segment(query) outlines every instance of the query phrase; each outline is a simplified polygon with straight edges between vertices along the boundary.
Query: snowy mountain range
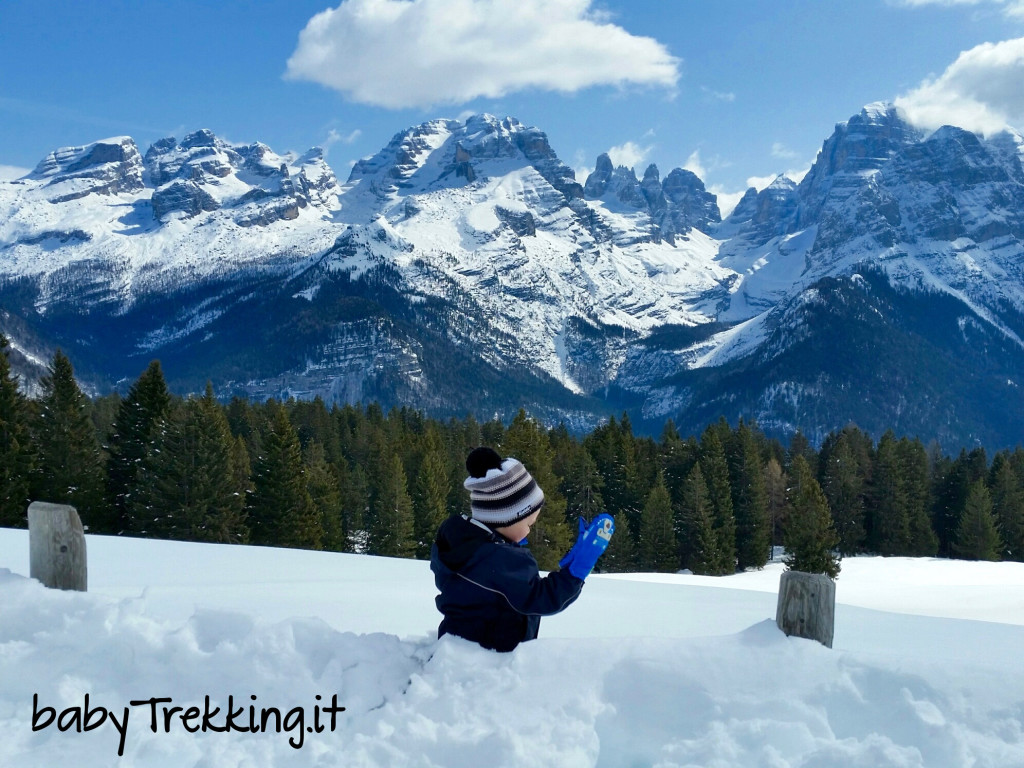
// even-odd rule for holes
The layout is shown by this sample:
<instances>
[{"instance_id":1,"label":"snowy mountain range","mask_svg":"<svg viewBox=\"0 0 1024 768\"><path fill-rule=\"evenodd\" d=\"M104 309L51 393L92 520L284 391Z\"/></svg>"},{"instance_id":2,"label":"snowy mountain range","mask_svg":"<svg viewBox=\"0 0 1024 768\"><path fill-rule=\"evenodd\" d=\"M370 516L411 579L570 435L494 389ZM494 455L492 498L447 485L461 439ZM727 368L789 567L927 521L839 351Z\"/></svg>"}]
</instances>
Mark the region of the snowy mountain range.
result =
<instances>
[{"instance_id":1,"label":"snowy mountain range","mask_svg":"<svg viewBox=\"0 0 1024 768\"><path fill-rule=\"evenodd\" d=\"M800 428L815 440L851 420L874 434L890 428L947 444L1014 445L1024 432L1024 201L1023 138L1014 132L984 138L950 126L925 135L889 105L873 104L837 127L800 183L781 177L761 192L751 189L723 222L715 196L689 171L647 168L641 178L602 155L583 185L559 159L541 130L488 115L428 122L400 133L340 183L319 150L279 156L263 144L230 145L207 130L153 144L143 155L128 136L53 151L25 178L0 184L0 329L12 339L16 368L31 381L58 345L69 353L82 380L98 391L132 381L152 358L160 358L173 388L193 392L211 378L219 393L406 404L432 412L505 416L524 406L541 417L587 427L605 414L628 409L639 427L658 431L667 417L692 432L720 416L754 418L766 431L784 436Z\"/></svg>"}]
</instances>

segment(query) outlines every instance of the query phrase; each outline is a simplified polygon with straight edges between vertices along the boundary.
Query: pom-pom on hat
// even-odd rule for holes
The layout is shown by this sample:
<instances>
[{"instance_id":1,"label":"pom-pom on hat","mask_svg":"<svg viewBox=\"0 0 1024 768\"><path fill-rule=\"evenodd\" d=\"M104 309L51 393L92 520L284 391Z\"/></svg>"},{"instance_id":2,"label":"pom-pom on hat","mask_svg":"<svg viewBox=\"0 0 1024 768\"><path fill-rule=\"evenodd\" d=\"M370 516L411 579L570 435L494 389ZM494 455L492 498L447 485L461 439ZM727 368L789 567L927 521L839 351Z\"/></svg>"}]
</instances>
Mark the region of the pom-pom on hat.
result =
<instances>
[{"instance_id":1,"label":"pom-pom on hat","mask_svg":"<svg viewBox=\"0 0 1024 768\"><path fill-rule=\"evenodd\" d=\"M491 448L476 448L467 459L467 469L471 475L464 481L464 487L470 492L471 512L473 519L492 527L508 526L528 517L544 503L544 493L523 465L516 459L510 457L503 460Z\"/></svg>"}]
</instances>

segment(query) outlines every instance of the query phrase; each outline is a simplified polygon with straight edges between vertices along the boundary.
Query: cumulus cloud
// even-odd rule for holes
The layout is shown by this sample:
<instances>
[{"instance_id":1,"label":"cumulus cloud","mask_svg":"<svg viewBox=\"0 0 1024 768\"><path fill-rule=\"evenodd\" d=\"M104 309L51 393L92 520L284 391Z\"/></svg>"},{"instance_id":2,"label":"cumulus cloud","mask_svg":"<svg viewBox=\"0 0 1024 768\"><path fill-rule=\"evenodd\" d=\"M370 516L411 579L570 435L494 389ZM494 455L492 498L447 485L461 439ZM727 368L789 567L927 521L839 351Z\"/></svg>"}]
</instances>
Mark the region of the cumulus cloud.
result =
<instances>
[{"instance_id":1,"label":"cumulus cloud","mask_svg":"<svg viewBox=\"0 0 1024 768\"><path fill-rule=\"evenodd\" d=\"M1008 127L1024 128L1024 52L1024 37L996 43L985 43L964 52L938 77L927 79L915 89L895 100L896 106L903 109L911 122L925 128L937 128L948 123L982 134L996 133Z\"/></svg>"},{"instance_id":2,"label":"cumulus cloud","mask_svg":"<svg viewBox=\"0 0 1024 768\"><path fill-rule=\"evenodd\" d=\"M624 142L624 144L612 147L607 152L614 166L624 166L630 168L636 168L637 166L642 165L653 149L653 145L649 146L641 146L631 141Z\"/></svg>"},{"instance_id":3,"label":"cumulus cloud","mask_svg":"<svg viewBox=\"0 0 1024 768\"><path fill-rule=\"evenodd\" d=\"M300 34L298 44L287 64L286 78L316 82L340 91L353 101L391 108L428 107L440 104L460 104L479 97L497 98L512 92L531 88L569 93L597 85L643 85L673 89L678 81L680 61L655 39L633 35L590 7L592 0L345 0L337 7L315 15Z\"/></svg>"},{"instance_id":4,"label":"cumulus cloud","mask_svg":"<svg viewBox=\"0 0 1024 768\"><path fill-rule=\"evenodd\" d=\"M0 181L8 181L20 178L31 172L31 169L8 165L4 165L0 164Z\"/></svg>"}]
</instances>

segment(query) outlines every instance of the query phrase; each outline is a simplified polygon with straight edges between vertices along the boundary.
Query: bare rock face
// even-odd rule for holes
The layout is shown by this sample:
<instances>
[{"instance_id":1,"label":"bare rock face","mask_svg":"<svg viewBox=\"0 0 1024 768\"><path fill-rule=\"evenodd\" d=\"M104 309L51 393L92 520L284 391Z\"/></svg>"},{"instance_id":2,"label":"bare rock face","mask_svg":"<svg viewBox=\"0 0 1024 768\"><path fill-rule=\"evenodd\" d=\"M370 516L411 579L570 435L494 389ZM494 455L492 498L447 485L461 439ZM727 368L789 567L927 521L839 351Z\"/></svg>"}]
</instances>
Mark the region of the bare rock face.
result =
<instances>
[{"instance_id":1,"label":"bare rock face","mask_svg":"<svg viewBox=\"0 0 1024 768\"><path fill-rule=\"evenodd\" d=\"M670 172L662 183L657 165L651 164L646 170L642 180L638 180L633 169L622 166L614 167L609 155L605 153L597 158L595 169L588 177L583 189L585 198L589 200L605 200L648 213L654 225L651 238L657 241L664 239L673 242L676 236L685 236L693 227L706 232L721 220L716 197L707 192L702 181L692 172L677 168Z\"/></svg>"}]
</instances>

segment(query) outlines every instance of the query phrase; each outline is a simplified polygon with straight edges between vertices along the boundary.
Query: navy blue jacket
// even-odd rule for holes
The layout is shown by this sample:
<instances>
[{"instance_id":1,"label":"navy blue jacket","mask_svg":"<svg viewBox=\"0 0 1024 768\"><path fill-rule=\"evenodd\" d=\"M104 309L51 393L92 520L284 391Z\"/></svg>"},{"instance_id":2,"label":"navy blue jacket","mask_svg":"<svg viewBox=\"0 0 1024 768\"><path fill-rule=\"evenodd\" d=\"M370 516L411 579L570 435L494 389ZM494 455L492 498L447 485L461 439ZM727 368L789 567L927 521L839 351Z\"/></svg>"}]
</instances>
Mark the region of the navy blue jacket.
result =
<instances>
[{"instance_id":1,"label":"navy blue jacket","mask_svg":"<svg viewBox=\"0 0 1024 768\"><path fill-rule=\"evenodd\" d=\"M578 597L584 582L564 570L541 577L536 561L529 550L460 516L452 516L440 526L431 552L431 566L440 595L436 599L436 605L444 617L438 629L439 637L449 633L477 642L483 647L503 652L512 651L520 642L537 638L541 616L557 614Z\"/></svg>"}]
</instances>

